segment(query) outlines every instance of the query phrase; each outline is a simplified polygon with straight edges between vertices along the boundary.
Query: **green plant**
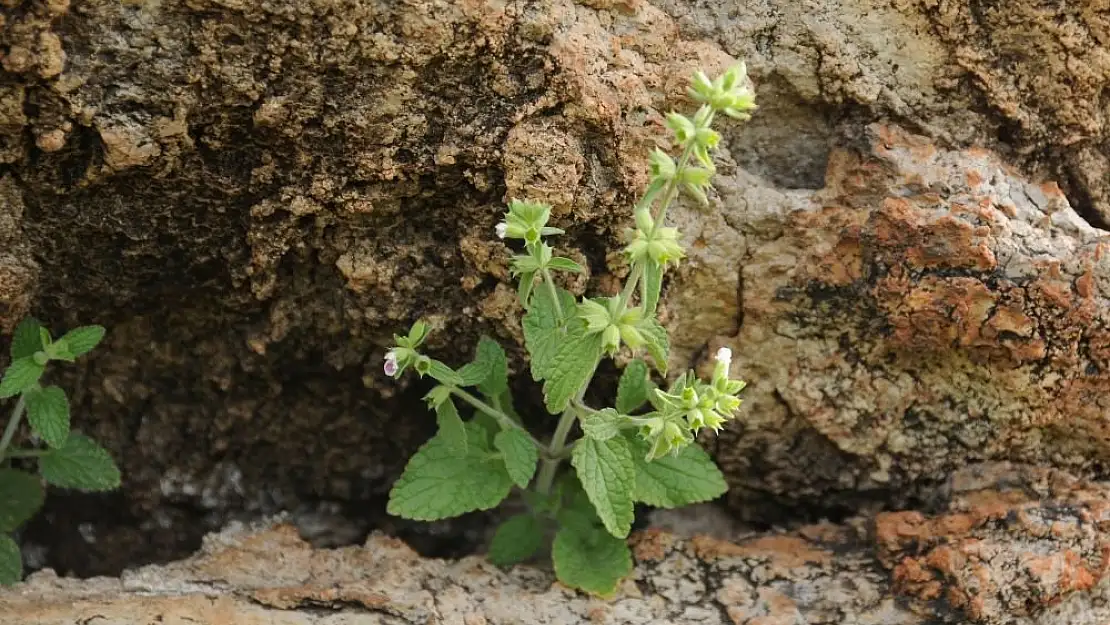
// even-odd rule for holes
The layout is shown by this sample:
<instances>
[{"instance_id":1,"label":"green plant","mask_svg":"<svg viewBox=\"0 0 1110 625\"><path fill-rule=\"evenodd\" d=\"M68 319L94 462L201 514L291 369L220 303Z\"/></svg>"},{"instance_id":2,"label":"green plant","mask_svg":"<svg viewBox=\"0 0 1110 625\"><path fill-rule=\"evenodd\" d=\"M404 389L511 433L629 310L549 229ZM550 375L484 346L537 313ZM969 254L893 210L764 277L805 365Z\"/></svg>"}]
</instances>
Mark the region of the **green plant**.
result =
<instances>
[{"instance_id":1,"label":"green plant","mask_svg":"<svg viewBox=\"0 0 1110 625\"><path fill-rule=\"evenodd\" d=\"M121 474L107 451L92 440L70 429L70 407L65 392L58 386L41 386L40 381L51 361L71 362L93 349L103 338L105 331L101 326L84 326L72 330L56 340L34 318L26 318L16 327L11 344L11 362L0 380L0 399L18 398L0 440L0 584L14 584L22 578L22 561L20 549L11 534L36 514L43 504L45 496L43 483L58 487L86 491L103 491L118 488ZM25 415L32 434L27 447L13 447L12 442ZM16 459L37 459L38 475L11 466Z\"/></svg>"},{"instance_id":2,"label":"green plant","mask_svg":"<svg viewBox=\"0 0 1110 625\"><path fill-rule=\"evenodd\" d=\"M685 257L676 228L663 225L669 207L683 191L705 205L714 167L710 154L721 138L711 127L717 113L745 121L756 104L742 63L713 81L698 71L688 94L702 105L691 119L671 112L666 121L681 152L677 160L658 148L650 156L651 181L633 210L635 227L627 230L629 274L619 295L578 300L554 281L554 272L583 272L573 260L557 256L543 238L564 232L547 225L551 207L543 203L513 200L496 232L501 238L523 240L524 253L512 258L512 273L519 278L519 298L526 311L521 321L533 380L542 383L546 409L561 416L550 442L545 445L524 427L510 396L505 352L495 341L482 336L472 362L456 370L419 352L430 328L420 320L385 355L385 374L397 378L410 368L439 382L424 398L437 415L438 433L413 455L391 492L387 511L399 517L429 521L497 507L515 486L521 489L529 511L509 518L496 531L488 556L498 566L528 560L542 550L554 530L551 554L557 577L566 585L608 597L633 565L625 539L631 530L636 502L667 508L715 499L727 490L726 482L708 454L694 440L702 429L719 431L738 409L744 382L729 378L731 351L720 349L711 381L702 381L690 370L676 377L665 390L654 384L645 355L665 377L670 340L655 317L664 271ZM623 369L613 406L597 409L584 403L584 395L603 357L614 357L624 345L636 356ZM472 419L463 421L454 401L458 400L476 409ZM585 435L567 442L576 422ZM563 460L569 460L574 471L559 472Z\"/></svg>"}]
</instances>

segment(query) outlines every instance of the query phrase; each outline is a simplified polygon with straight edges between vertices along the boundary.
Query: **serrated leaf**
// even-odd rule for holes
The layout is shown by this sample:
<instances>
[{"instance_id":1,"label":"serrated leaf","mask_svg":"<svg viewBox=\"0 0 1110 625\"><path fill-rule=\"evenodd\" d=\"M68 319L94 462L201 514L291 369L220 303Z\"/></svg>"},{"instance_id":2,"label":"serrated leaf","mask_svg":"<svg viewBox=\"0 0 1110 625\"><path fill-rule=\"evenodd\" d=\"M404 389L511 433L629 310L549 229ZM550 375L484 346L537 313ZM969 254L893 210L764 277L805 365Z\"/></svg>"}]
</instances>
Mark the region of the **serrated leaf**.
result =
<instances>
[{"instance_id":1,"label":"serrated leaf","mask_svg":"<svg viewBox=\"0 0 1110 625\"><path fill-rule=\"evenodd\" d=\"M463 386L463 381L459 374L443 362L433 359L429 359L428 375L443 384L455 386Z\"/></svg>"},{"instance_id":2,"label":"serrated leaf","mask_svg":"<svg viewBox=\"0 0 1110 625\"><path fill-rule=\"evenodd\" d=\"M622 414L611 408L601 410L588 413L581 418L581 427L587 436L598 441L605 441L617 436L620 432Z\"/></svg>"},{"instance_id":3,"label":"serrated leaf","mask_svg":"<svg viewBox=\"0 0 1110 625\"><path fill-rule=\"evenodd\" d=\"M497 566L508 566L528 560L543 547L544 537L543 525L531 514L521 514L509 518L498 527L492 539L487 556L492 563Z\"/></svg>"},{"instance_id":4,"label":"serrated leaf","mask_svg":"<svg viewBox=\"0 0 1110 625\"><path fill-rule=\"evenodd\" d=\"M507 370L507 357L501 345L494 340L486 336L482 336L477 346L474 361L461 368L458 372L465 386L476 386L487 397L497 397L508 387Z\"/></svg>"},{"instance_id":5,"label":"serrated leaf","mask_svg":"<svg viewBox=\"0 0 1110 625\"><path fill-rule=\"evenodd\" d=\"M118 488L120 484L120 472L108 452L92 440L78 433L71 433L62 448L52 449L39 456L39 470L48 483L54 486L85 491L106 491Z\"/></svg>"},{"instance_id":6,"label":"serrated leaf","mask_svg":"<svg viewBox=\"0 0 1110 625\"><path fill-rule=\"evenodd\" d=\"M25 396L28 421L33 431L45 441L50 447L57 448L61 447L66 443L70 430L70 406L64 391L58 386L49 386L31 389Z\"/></svg>"},{"instance_id":7,"label":"serrated leaf","mask_svg":"<svg viewBox=\"0 0 1110 625\"><path fill-rule=\"evenodd\" d=\"M521 488L527 488L535 472L538 459L538 450L529 436L521 430L514 428L499 431L494 438L494 447L502 453L506 468L513 481Z\"/></svg>"},{"instance_id":8,"label":"serrated leaf","mask_svg":"<svg viewBox=\"0 0 1110 625\"><path fill-rule=\"evenodd\" d=\"M456 456L466 456L468 447L468 435L465 425L460 416L455 405L450 398L436 406L438 432L437 436L442 440L444 445Z\"/></svg>"},{"instance_id":9,"label":"serrated leaf","mask_svg":"<svg viewBox=\"0 0 1110 625\"><path fill-rule=\"evenodd\" d=\"M512 481L500 459L491 456L486 432L477 423L467 423L467 455L455 456L446 442L437 435L423 445L409 461L403 473L391 490L387 511L392 515L414 520L430 521L453 517L477 510L487 510L497 506L509 493L512 487Z\"/></svg>"},{"instance_id":10,"label":"serrated leaf","mask_svg":"<svg viewBox=\"0 0 1110 625\"><path fill-rule=\"evenodd\" d=\"M636 447L633 456L636 467L635 487L633 493L635 500L655 507L674 508L713 500L727 492L728 486L724 477L710 456L695 442L681 449L677 455L669 454L649 462L645 458L648 448L646 444L638 440L632 444Z\"/></svg>"},{"instance_id":11,"label":"serrated leaf","mask_svg":"<svg viewBox=\"0 0 1110 625\"><path fill-rule=\"evenodd\" d=\"M568 258L562 257L553 257L547 266L552 269L565 271L573 273L581 274L585 272L583 267L576 262Z\"/></svg>"},{"instance_id":12,"label":"serrated leaf","mask_svg":"<svg viewBox=\"0 0 1110 625\"><path fill-rule=\"evenodd\" d=\"M645 261L644 272L641 284L642 288L641 293L646 317L654 317L659 302L662 284L662 279L664 271L663 267L649 258Z\"/></svg>"},{"instance_id":13,"label":"serrated leaf","mask_svg":"<svg viewBox=\"0 0 1110 625\"><path fill-rule=\"evenodd\" d=\"M564 584L605 598L613 596L620 581L631 573L633 565L630 551L625 541L612 536L601 530L585 531L578 527L563 527L557 532L552 549L552 558L557 578Z\"/></svg>"},{"instance_id":14,"label":"serrated leaf","mask_svg":"<svg viewBox=\"0 0 1110 625\"><path fill-rule=\"evenodd\" d=\"M13 334L10 351L12 360L33 356L38 351L43 350L43 344L39 332L41 325L39 321L32 317L25 317L16 327Z\"/></svg>"},{"instance_id":15,"label":"serrated leaf","mask_svg":"<svg viewBox=\"0 0 1110 625\"><path fill-rule=\"evenodd\" d=\"M546 371L543 388L547 410L553 414L558 414L565 410L571 400L591 379L602 353L603 335L599 333L588 334L584 326L575 324L572 320L572 327L559 343Z\"/></svg>"},{"instance_id":16,"label":"serrated leaf","mask_svg":"<svg viewBox=\"0 0 1110 625\"><path fill-rule=\"evenodd\" d=\"M479 391L489 398L499 397L508 390L508 363L506 353L500 344L491 339L483 343L479 344L479 350L483 355L482 357L488 361L490 366L490 373L484 382L478 385Z\"/></svg>"},{"instance_id":17,"label":"serrated leaf","mask_svg":"<svg viewBox=\"0 0 1110 625\"><path fill-rule=\"evenodd\" d=\"M615 437L601 442L587 437L578 441L572 454L572 462L582 487L606 529L616 537L623 538L628 535L634 518L633 495L636 474L631 451L624 437Z\"/></svg>"},{"instance_id":18,"label":"serrated leaf","mask_svg":"<svg viewBox=\"0 0 1110 625\"><path fill-rule=\"evenodd\" d=\"M44 491L39 479L35 476L22 471L11 469L0 469L0 532L9 532L16 529L32 517L41 508L44 501Z\"/></svg>"},{"instance_id":19,"label":"serrated leaf","mask_svg":"<svg viewBox=\"0 0 1110 625\"><path fill-rule=\"evenodd\" d=\"M648 401L651 388L651 383L647 364L642 359L635 359L627 364L619 381L616 403L616 411L625 414L630 414L642 406Z\"/></svg>"},{"instance_id":20,"label":"serrated leaf","mask_svg":"<svg viewBox=\"0 0 1110 625\"><path fill-rule=\"evenodd\" d=\"M44 366L36 363L32 357L26 357L13 360L5 372L3 378L0 382L0 399L13 397L30 388L37 383L44 371Z\"/></svg>"},{"instance_id":21,"label":"serrated leaf","mask_svg":"<svg viewBox=\"0 0 1110 625\"><path fill-rule=\"evenodd\" d=\"M667 371L670 345L666 329L653 319L645 319L637 326L646 340L646 349L651 356L658 371L665 375Z\"/></svg>"},{"instance_id":22,"label":"serrated leaf","mask_svg":"<svg viewBox=\"0 0 1110 625\"><path fill-rule=\"evenodd\" d=\"M521 320L527 350L530 356L530 369L533 380L538 381L546 377L546 373L560 343L565 339L566 335L562 330L563 324L554 303L555 301L547 289L541 289L534 294L531 307ZM568 312L575 310L575 298L570 292L560 288L556 294L562 310Z\"/></svg>"},{"instance_id":23,"label":"serrated leaf","mask_svg":"<svg viewBox=\"0 0 1110 625\"><path fill-rule=\"evenodd\" d=\"M68 348L66 351L70 357L75 358L85 354L95 348L103 338L105 334L105 328L97 325L90 325L77 328L69 331L59 340L65 342Z\"/></svg>"},{"instance_id":24,"label":"serrated leaf","mask_svg":"<svg viewBox=\"0 0 1110 625\"><path fill-rule=\"evenodd\" d=\"M10 586L20 582L22 578L22 558L19 546L15 542L11 537L6 534L0 534L0 585Z\"/></svg>"}]
</instances>

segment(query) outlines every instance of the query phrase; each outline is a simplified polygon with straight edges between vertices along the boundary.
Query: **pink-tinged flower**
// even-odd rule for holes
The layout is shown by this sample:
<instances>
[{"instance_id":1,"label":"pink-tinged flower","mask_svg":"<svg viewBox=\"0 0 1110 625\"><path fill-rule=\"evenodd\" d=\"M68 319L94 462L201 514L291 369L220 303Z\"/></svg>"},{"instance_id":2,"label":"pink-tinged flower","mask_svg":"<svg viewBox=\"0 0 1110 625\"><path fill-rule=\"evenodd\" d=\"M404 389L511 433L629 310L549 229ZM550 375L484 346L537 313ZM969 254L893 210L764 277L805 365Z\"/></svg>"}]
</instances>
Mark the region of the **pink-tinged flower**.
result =
<instances>
[{"instance_id":1,"label":"pink-tinged flower","mask_svg":"<svg viewBox=\"0 0 1110 625\"><path fill-rule=\"evenodd\" d=\"M495 227L495 231L498 237L502 239L506 238L507 230L508 225L504 222L499 222Z\"/></svg>"},{"instance_id":2,"label":"pink-tinged flower","mask_svg":"<svg viewBox=\"0 0 1110 625\"><path fill-rule=\"evenodd\" d=\"M385 358L384 371L386 375L392 377L396 375L399 367L396 355L395 350L390 350L386 353Z\"/></svg>"}]
</instances>

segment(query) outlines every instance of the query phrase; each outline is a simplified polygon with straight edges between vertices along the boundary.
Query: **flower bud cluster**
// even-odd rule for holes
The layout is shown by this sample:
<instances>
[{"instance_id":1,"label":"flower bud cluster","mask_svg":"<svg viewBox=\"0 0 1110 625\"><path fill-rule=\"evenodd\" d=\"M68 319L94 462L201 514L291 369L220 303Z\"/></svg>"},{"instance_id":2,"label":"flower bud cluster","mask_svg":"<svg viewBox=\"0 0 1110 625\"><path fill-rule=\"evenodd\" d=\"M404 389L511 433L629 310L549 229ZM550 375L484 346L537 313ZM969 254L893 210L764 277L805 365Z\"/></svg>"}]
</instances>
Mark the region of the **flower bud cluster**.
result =
<instances>
[{"instance_id":1,"label":"flower bud cluster","mask_svg":"<svg viewBox=\"0 0 1110 625\"><path fill-rule=\"evenodd\" d=\"M614 297L603 298L585 299L577 306L577 316L586 322L586 332L592 334L601 333L603 338L603 350L610 355L615 354L619 349L622 341L634 350L642 347L647 343L640 328L645 319L642 307L630 307L621 312L619 298Z\"/></svg>"},{"instance_id":2,"label":"flower bud cluster","mask_svg":"<svg viewBox=\"0 0 1110 625\"><path fill-rule=\"evenodd\" d=\"M420 354L417 350L427 337L430 329L427 323L423 321L416 321L407 336L393 335L396 346L387 351L385 356L384 371L386 375L396 379L400 377L407 368L412 367L422 375L426 374L431 364L431 360L427 357Z\"/></svg>"},{"instance_id":3,"label":"flower bud cluster","mask_svg":"<svg viewBox=\"0 0 1110 625\"><path fill-rule=\"evenodd\" d=\"M746 385L743 381L729 379L731 351L723 347L717 354L717 363L711 380L708 384L698 379L690 372L678 378L667 392L656 388L651 399L656 411L636 421L640 424L640 436L650 444L649 461L670 453L675 454L695 439L701 429L706 428L719 432L727 421L731 420L742 401L737 397Z\"/></svg>"}]
</instances>

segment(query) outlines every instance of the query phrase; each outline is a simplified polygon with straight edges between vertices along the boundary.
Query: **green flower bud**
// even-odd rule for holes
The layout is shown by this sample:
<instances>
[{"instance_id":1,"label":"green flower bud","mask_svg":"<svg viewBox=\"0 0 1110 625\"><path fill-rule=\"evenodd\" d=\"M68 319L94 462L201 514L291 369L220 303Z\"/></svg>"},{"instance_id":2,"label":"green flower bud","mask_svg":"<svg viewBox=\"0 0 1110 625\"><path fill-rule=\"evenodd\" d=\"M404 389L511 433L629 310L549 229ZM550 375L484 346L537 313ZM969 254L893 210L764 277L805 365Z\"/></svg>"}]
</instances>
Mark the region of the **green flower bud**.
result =
<instances>
[{"instance_id":1,"label":"green flower bud","mask_svg":"<svg viewBox=\"0 0 1110 625\"><path fill-rule=\"evenodd\" d=\"M616 352L620 347L621 333L620 329L615 325L610 325L605 327L602 333L602 347L605 352L612 354Z\"/></svg>"},{"instance_id":2,"label":"green flower bud","mask_svg":"<svg viewBox=\"0 0 1110 625\"><path fill-rule=\"evenodd\" d=\"M666 120L666 125L674 132L677 144L685 146L695 137L696 132L696 128L693 122L686 117L680 114L672 112L667 115Z\"/></svg>"},{"instance_id":3,"label":"green flower bud","mask_svg":"<svg viewBox=\"0 0 1110 625\"><path fill-rule=\"evenodd\" d=\"M587 331L592 334L604 331L613 324L607 301L603 304L599 301L595 299L584 299L577 307L577 316L585 321L587 326Z\"/></svg>"},{"instance_id":4,"label":"green flower bud","mask_svg":"<svg viewBox=\"0 0 1110 625\"><path fill-rule=\"evenodd\" d=\"M655 148L649 157L650 165L650 171L653 179L668 181L674 177L676 168L676 164L672 157L658 148Z\"/></svg>"}]
</instances>

